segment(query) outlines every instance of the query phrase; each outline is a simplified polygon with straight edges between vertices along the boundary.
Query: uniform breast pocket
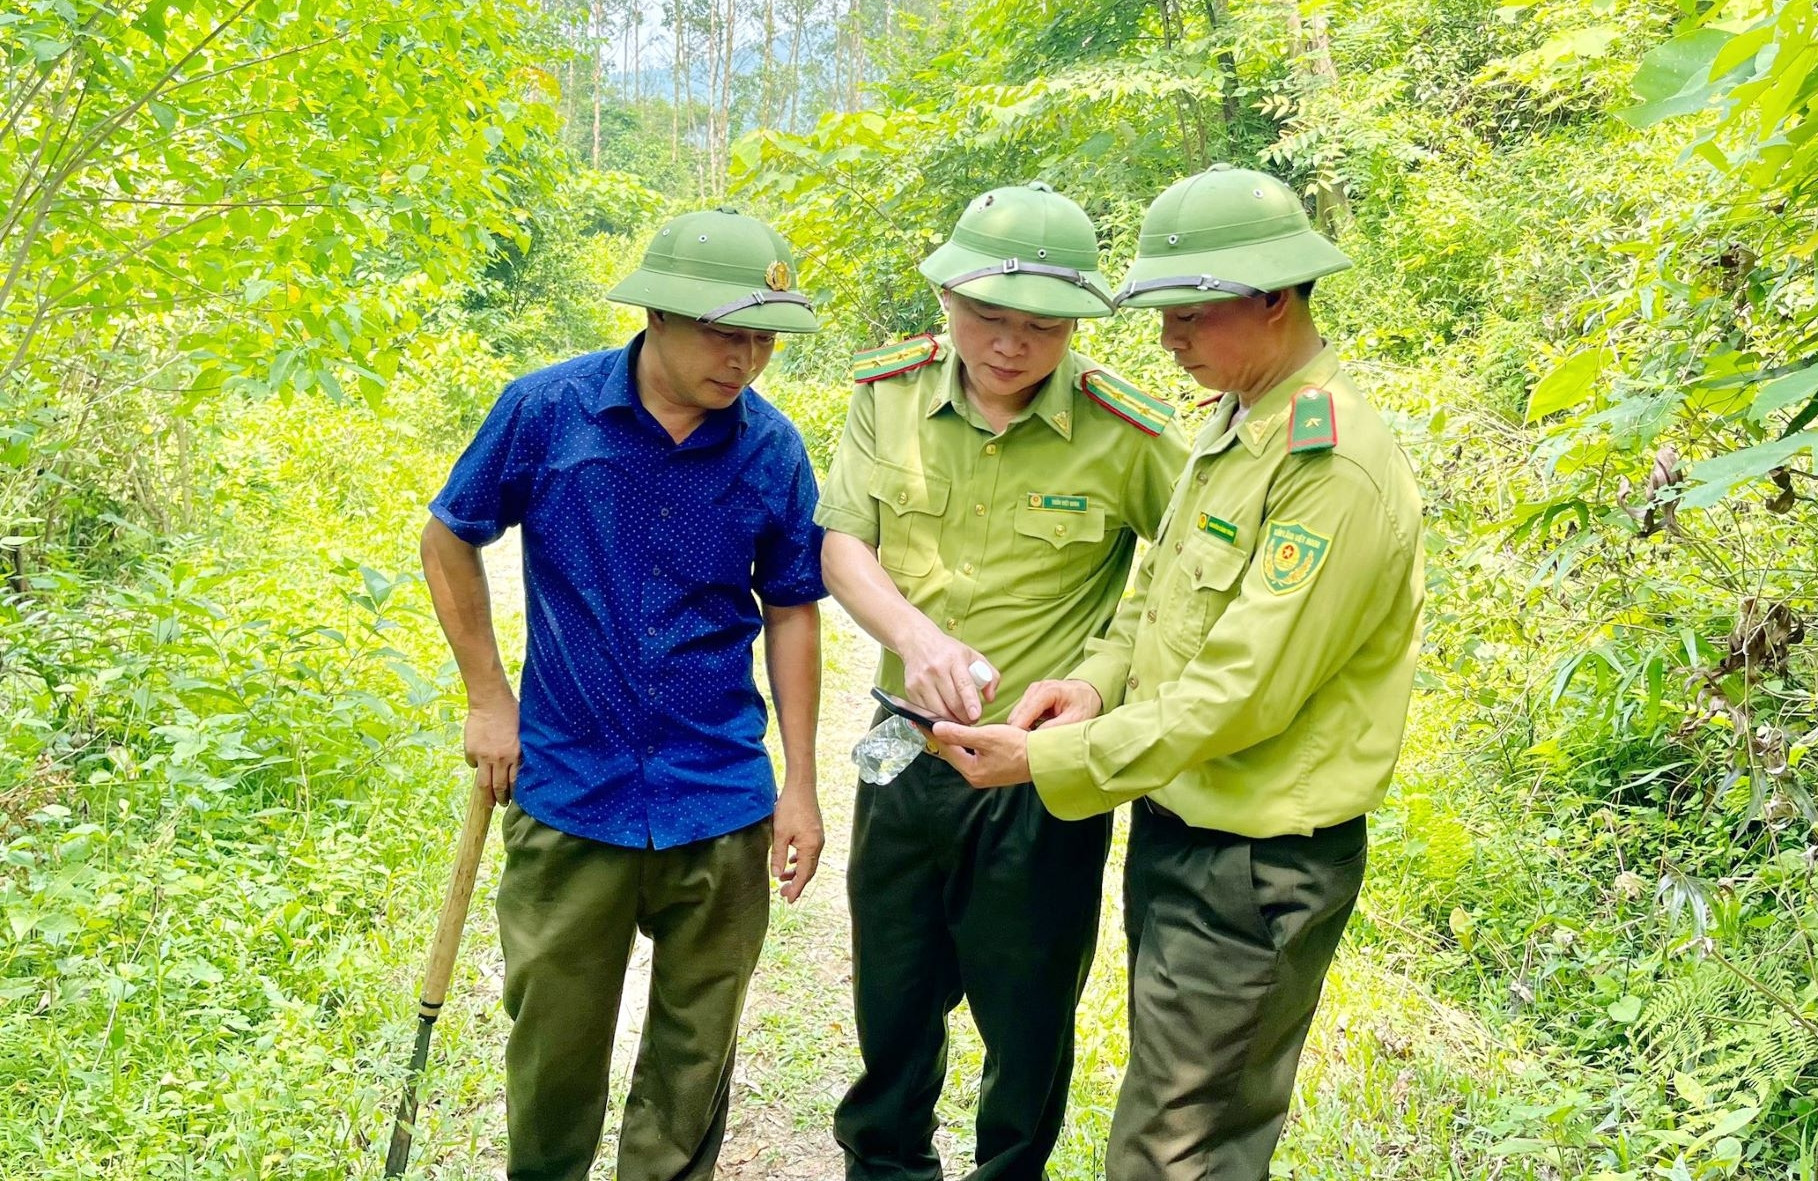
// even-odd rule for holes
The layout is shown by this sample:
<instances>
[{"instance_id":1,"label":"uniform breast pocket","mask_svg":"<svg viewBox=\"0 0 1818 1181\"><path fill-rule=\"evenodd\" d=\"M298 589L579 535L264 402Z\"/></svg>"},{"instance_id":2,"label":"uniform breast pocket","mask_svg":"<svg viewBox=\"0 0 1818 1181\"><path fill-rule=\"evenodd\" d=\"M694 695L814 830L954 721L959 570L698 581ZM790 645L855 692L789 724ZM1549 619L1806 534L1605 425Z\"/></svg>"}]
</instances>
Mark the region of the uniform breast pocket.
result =
<instances>
[{"instance_id":1,"label":"uniform breast pocket","mask_svg":"<svg viewBox=\"0 0 1818 1181\"><path fill-rule=\"evenodd\" d=\"M1188 656L1198 651L1211 627L1233 599L1251 555L1237 546L1196 531L1187 537L1158 610L1158 626L1164 641L1178 652Z\"/></svg>"},{"instance_id":2,"label":"uniform breast pocket","mask_svg":"<svg viewBox=\"0 0 1818 1181\"><path fill-rule=\"evenodd\" d=\"M938 555L942 517L947 507L951 485L946 479L920 471L880 462L873 468L868 487L869 495L879 503L879 564L889 572L909 578L928 576Z\"/></svg>"},{"instance_id":3,"label":"uniform breast pocket","mask_svg":"<svg viewBox=\"0 0 1818 1181\"><path fill-rule=\"evenodd\" d=\"M1007 591L1017 598L1048 599L1070 594L1089 578L1106 557L1104 508L1088 507L1078 511L1064 511L1034 506L1025 501L1016 507L1012 523L1015 534L1014 561Z\"/></svg>"}]
</instances>

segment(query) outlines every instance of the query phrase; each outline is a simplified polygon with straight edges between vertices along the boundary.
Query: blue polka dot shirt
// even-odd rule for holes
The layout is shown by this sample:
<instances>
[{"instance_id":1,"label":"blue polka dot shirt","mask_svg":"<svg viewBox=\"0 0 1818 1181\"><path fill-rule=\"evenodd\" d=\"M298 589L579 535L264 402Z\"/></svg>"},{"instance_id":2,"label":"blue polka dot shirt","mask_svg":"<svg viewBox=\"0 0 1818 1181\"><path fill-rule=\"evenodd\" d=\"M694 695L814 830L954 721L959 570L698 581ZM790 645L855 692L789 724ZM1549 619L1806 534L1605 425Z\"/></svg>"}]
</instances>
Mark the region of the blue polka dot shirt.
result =
<instances>
[{"instance_id":1,"label":"blue polka dot shirt","mask_svg":"<svg viewBox=\"0 0 1818 1181\"><path fill-rule=\"evenodd\" d=\"M761 628L760 602L792 607L825 597L819 566L821 531L812 522L818 491L800 434L780 412L748 388L730 408L712 412L679 446L640 403L632 383L641 334L624 349L585 356L524 377L507 387L429 510L469 545L489 545L511 526L522 526L528 641L520 694L522 764L514 798L537 820L571 834L620 846L666 848L729 833L773 813L776 779L763 741L767 715L754 678L753 643Z\"/></svg>"}]
</instances>

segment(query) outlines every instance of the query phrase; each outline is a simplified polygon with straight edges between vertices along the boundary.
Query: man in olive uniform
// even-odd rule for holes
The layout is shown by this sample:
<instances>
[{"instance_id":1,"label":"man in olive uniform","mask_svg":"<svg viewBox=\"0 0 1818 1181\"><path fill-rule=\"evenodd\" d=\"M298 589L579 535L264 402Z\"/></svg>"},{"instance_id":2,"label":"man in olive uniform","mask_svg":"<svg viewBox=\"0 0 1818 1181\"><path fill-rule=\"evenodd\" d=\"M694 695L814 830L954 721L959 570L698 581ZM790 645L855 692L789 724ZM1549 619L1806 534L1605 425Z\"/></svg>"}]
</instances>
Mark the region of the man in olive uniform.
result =
<instances>
[{"instance_id":1,"label":"man in olive uniform","mask_svg":"<svg viewBox=\"0 0 1818 1181\"><path fill-rule=\"evenodd\" d=\"M817 490L800 434L750 387L771 358L778 332L814 332L818 321L793 284L789 246L764 223L727 211L704 211L671 221L610 298L647 309L646 328L624 348L575 358L509 385L435 500L422 542L427 582L468 691L467 759L502 804L506 859L497 902L505 965L504 1004L514 1022L506 1052L507 1175L515 1181L584 1181L602 1138L616 1012L636 931L654 941L648 1014L623 1116L616 1175L622 1181L704 1181L712 1176L726 1126L737 1023L769 919L767 865L792 903L811 879L822 844L813 751L819 691L820 530L812 522ZM528 636L521 706L502 670L478 548L522 525ZM753 642L762 629L786 766L780 796L764 741L767 716L753 677Z\"/></svg>"},{"instance_id":2,"label":"man in olive uniform","mask_svg":"<svg viewBox=\"0 0 1818 1181\"><path fill-rule=\"evenodd\" d=\"M1068 346L1076 320L1112 312L1090 218L1073 203L1040 183L996 189L974 200L920 272L938 288L951 331L858 356L850 414L816 519L828 529L822 557L829 589L884 648L878 685L952 718L999 720L1028 684L1070 668L1109 621L1125 588L1137 537L1152 537L1187 449L1170 405L1150 397ZM1094 954L1109 817L1064 821L1047 814L1028 784L989 796L975 792L944 762L924 754L888 786L859 785L849 869L857 1027L865 1068L835 1115L850 1181L937 1181L943 1173L931 1141L946 1062L946 1018L964 995L987 1048L978 1108L974 1179L1039 1181L1061 1126L1072 1065L1075 1009ZM980 693L967 668L981 657L997 672Z\"/></svg>"},{"instance_id":3,"label":"man in olive uniform","mask_svg":"<svg viewBox=\"0 0 1818 1181\"><path fill-rule=\"evenodd\" d=\"M1032 780L1055 816L1085 818L1135 799L1126 872L1131 1048L1106 1160L1109 1181L1258 1181L1266 1176L1324 977L1361 885L1366 853L1365 813L1381 801L1398 755L1411 691L1423 591L1420 502L1411 470L1395 440L1320 336L1307 306L1313 281L1350 263L1311 228L1294 192L1263 174L1224 166L1175 184L1151 205L1120 303L1162 309L1162 343L1201 386L1225 392L1197 438L1167 519L1109 633L1064 680L1033 686L1004 727L935 727L947 757L977 786Z\"/></svg>"}]
</instances>

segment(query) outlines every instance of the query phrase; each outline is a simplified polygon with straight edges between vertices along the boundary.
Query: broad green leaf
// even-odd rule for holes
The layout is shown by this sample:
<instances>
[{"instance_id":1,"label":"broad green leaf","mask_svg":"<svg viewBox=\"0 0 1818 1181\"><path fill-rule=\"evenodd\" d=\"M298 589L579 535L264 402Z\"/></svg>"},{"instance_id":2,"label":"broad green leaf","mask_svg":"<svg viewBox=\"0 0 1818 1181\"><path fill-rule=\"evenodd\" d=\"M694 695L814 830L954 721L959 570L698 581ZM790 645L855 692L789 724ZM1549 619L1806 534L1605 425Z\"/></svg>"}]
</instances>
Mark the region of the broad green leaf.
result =
<instances>
[{"instance_id":1,"label":"broad green leaf","mask_svg":"<svg viewBox=\"0 0 1818 1181\"><path fill-rule=\"evenodd\" d=\"M1765 423L1771 415L1805 401L1818 394L1818 363L1793 373L1784 375L1762 386L1750 408L1750 417L1757 423Z\"/></svg>"},{"instance_id":2,"label":"broad green leaf","mask_svg":"<svg viewBox=\"0 0 1818 1181\"><path fill-rule=\"evenodd\" d=\"M1716 56L1710 68L1711 76L1721 77L1754 60L1759 52L1773 39L1776 29L1772 18L1759 23L1756 27L1737 34Z\"/></svg>"},{"instance_id":3,"label":"broad green leaf","mask_svg":"<svg viewBox=\"0 0 1818 1181\"><path fill-rule=\"evenodd\" d=\"M1710 79L1711 67L1734 35L1714 29L1702 28L1679 36L1657 47L1644 56L1631 85L1637 96L1644 100L1640 105L1618 112L1623 120L1636 128L1643 128L1673 117L1689 114L1705 108L1723 85Z\"/></svg>"},{"instance_id":4,"label":"broad green leaf","mask_svg":"<svg viewBox=\"0 0 1818 1181\"><path fill-rule=\"evenodd\" d=\"M1608 349L1591 349L1577 353L1563 361L1534 387L1526 410L1526 421L1533 422L1557 412L1578 406L1592 394L1596 380L1613 355Z\"/></svg>"},{"instance_id":5,"label":"broad green leaf","mask_svg":"<svg viewBox=\"0 0 1818 1181\"><path fill-rule=\"evenodd\" d=\"M1773 440L1744 448L1694 464L1686 473L1688 482L1693 486L1679 500L1681 508L1708 508L1716 504L1740 484L1762 478L1798 454L1812 449L1818 442L1818 430L1806 430L1784 439Z\"/></svg>"},{"instance_id":6,"label":"broad green leaf","mask_svg":"<svg viewBox=\"0 0 1818 1181\"><path fill-rule=\"evenodd\" d=\"M1617 1023L1625 1025L1633 1024L1640 1016L1643 1006L1642 998L1632 995L1625 995L1608 1007L1608 1015Z\"/></svg>"}]
</instances>

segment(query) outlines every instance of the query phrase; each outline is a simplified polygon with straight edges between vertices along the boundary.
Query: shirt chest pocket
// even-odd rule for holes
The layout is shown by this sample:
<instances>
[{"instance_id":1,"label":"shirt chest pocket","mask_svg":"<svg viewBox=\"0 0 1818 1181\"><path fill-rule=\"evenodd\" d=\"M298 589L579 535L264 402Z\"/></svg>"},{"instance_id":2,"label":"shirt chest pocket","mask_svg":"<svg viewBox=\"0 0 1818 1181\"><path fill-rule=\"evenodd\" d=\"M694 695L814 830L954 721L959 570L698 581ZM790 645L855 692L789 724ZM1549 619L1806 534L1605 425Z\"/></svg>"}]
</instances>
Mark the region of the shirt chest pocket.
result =
<instances>
[{"instance_id":1,"label":"shirt chest pocket","mask_svg":"<svg viewBox=\"0 0 1818 1181\"><path fill-rule=\"evenodd\" d=\"M1190 656L1198 651L1209 631L1237 593L1250 555L1238 546L1200 532L1190 533L1184 540L1183 549L1172 570L1158 612L1157 625L1165 642L1179 653Z\"/></svg>"},{"instance_id":2,"label":"shirt chest pocket","mask_svg":"<svg viewBox=\"0 0 1818 1181\"><path fill-rule=\"evenodd\" d=\"M1064 596L1078 589L1108 557L1105 542L1105 509L1091 505L1074 511L1046 508L1023 501L1013 512L1012 527L1015 534L1009 565L999 573L1009 594L1018 598L1046 599Z\"/></svg>"},{"instance_id":3,"label":"shirt chest pocket","mask_svg":"<svg viewBox=\"0 0 1818 1181\"><path fill-rule=\"evenodd\" d=\"M920 471L880 462L875 465L868 484L868 494L879 503L879 562L887 571L909 578L922 578L930 573L938 556L942 517L948 506L950 483L946 479Z\"/></svg>"}]
</instances>

